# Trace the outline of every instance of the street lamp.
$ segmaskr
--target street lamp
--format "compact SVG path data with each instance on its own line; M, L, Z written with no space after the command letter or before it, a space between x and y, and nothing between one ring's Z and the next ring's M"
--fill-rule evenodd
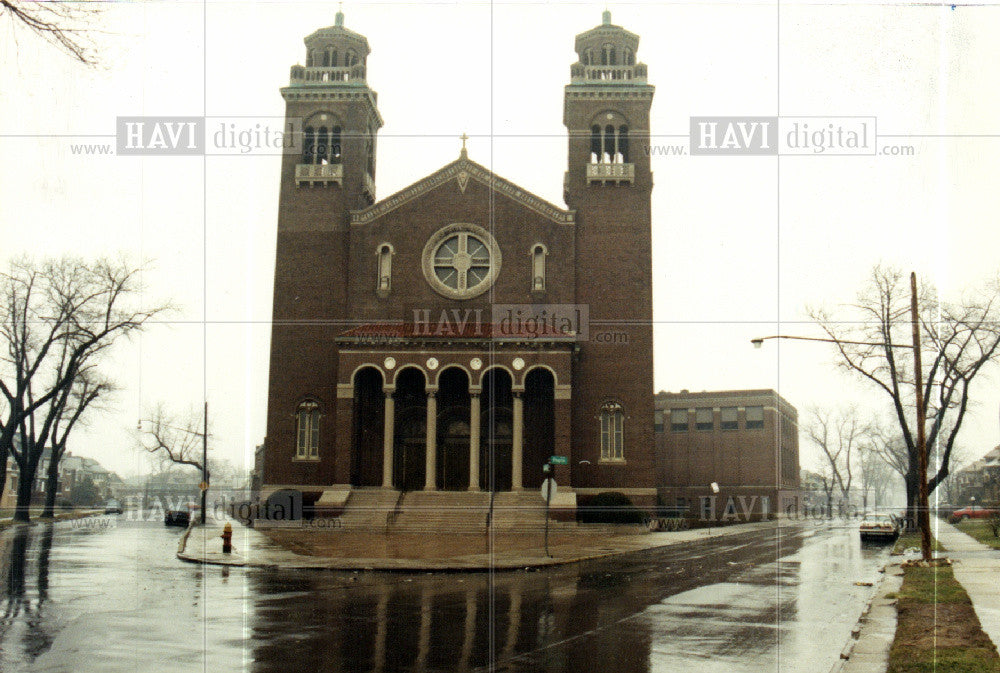
M207 464L208 413L208 405L207 400L204 403L204 415L203 432L199 433L186 428L178 427L160 423L162 426L175 430L188 433L194 436L202 438L202 481L199 485L201 493L201 524L205 525L206 521L207 499L207 492L209 484L209 474ZM137 426L137 430L142 431L142 422L155 423L157 422L150 419L139 419Z
M917 518L921 534L922 557L926 562L931 559L930 529L927 482L927 460L922 372L916 274L911 271L911 304L912 346L905 346L888 343L880 343L840 340L824 338L787 335L775 335L757 338L750 340L755 348L761 348L764 340L773 339L785 339L871 346L912 348L914 357L915 388L917 423L918 476L919 481Z

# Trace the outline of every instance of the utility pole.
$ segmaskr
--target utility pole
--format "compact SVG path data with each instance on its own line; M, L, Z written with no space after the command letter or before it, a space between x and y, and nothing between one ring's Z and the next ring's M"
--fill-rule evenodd
M917 294L917 281L915 272L911 272L911 312L915 377L918 466L918 497L917 524L921 532L921 543L922 557L924 561L931 561L931 549L927 481L927 458L925 428L925 418L920 340L920 329Z
M206 523L207 495L209 476L207 461L208 435L208 403L206 398L204 405L203 447L202 476L201 503L201 523L204 527Z

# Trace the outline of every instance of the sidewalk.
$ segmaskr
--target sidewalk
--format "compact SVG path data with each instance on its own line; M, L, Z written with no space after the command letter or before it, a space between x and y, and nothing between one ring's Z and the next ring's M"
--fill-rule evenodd
M995 644L1000 648L1000 587L997 582L1000 577L1000 550L993 549L977 541L946 522L936 518L932 523L934 534L946 550L946 556L953 561L953 570L955 578L965 589L971 599L983 630Z
M329 531L316 533L324 535L335 535L356 555L336 557L299 554L277 544L263 534L233 521L233 554L221 554L222 522L191 528L182 540L177 553L179 559L195 563L264 568L354 570L463 572L492 570L510 570L561 565L660 547L761 530L797 527L795 522L775 521L731 525L721 528L611 536L584 532L558 535L550 546L551 557L545 556L541 548L506 549L502 536L495 537L494 553L468 553L472 542L481 547L487 538L483 535L443 535L433 538L437 556L432 558L412 558L366 555L365 550L385 548L385 535Z

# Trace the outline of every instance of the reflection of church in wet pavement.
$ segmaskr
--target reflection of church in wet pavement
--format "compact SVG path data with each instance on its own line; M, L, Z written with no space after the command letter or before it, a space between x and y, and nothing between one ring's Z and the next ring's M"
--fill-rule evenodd
M289 86L282 89L288 121L302 125L302 152L284 155L281 175L267 428L261 495L287 489L361 527L382 529L393 510L464 508L468 527L486 526L483 510L492 491L511 507L539 506L543 467L552 455L563 457L553 469L560 488L552 505L557 516L571 519L576 508L603 491L619 491L644 508L655 503L652 361L650 167L646 151L653 89L637 56L639 37L612 22L608 11L600 25L578 35L563 106L568 145L563 207L548 202L471 160L463 142L459 158L389 197L376 199L376 141L382 119L368 81L368 39L344 26L344 15L305 38L306 64L292 66Z

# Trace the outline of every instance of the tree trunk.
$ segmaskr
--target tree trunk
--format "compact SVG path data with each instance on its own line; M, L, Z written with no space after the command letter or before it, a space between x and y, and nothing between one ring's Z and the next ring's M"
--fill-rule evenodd
M907 510L906 521L908 530L917 530L917 515L918 476L915 471L909 471L905 477Z
M52 518L54 515L54 509L56 496L59 484L58 463L58 457L53 450L52 458L48 465L44 508L41 515L42 518Z
M0 442L4 445L0 449L0 498L2 498L6 486L7 478L7 466L9 455L9 445L5 442Z
M30 509L33 486L37 464L32 464L29 460L26 465L19 470L16 509L14 517L14 522L30 522Z

